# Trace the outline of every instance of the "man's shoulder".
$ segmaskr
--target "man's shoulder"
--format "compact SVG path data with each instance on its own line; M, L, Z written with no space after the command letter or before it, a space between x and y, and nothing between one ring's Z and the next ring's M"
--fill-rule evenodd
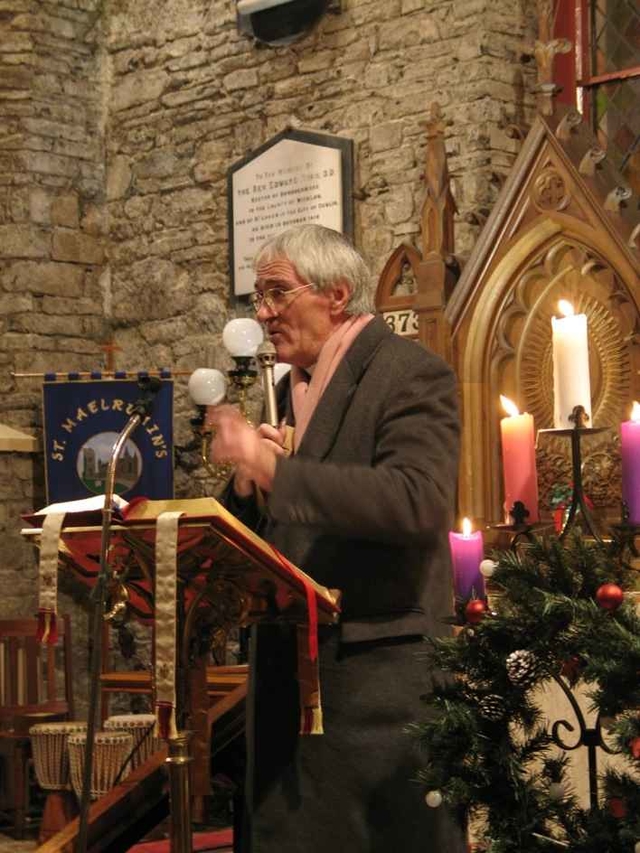
M428 368L437 372L453 372L452 368L442 357L415 340L401 336L388 329L388 333L381 336L379 346L376 351L376 360L387 361L391 363L397 363L405 365L410 364L417 368Z

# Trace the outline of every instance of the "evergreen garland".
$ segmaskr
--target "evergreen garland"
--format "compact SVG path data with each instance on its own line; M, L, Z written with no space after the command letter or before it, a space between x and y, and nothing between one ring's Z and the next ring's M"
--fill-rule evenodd
M430 640L429 666L454 676L446 681L437 680L424 698L429 710L427 719L412 728L425 750L426 762L418 778L427 792L438 792L457 812L464 826L472 817L482 829L483 846L488 853L545 853L561 849L574 853L640 853L640 619L633 601L621 593L634 587L637 574L628 561L628 550L623 539L606 543L588 542L576 534L561 542L557 539L537 540L517 550L499 553L491 582L497 592L490 611L466 610L473 624L464 621L465 601L458 607L463 625L455 637ZM580 809L566 779L567 757L552 740L555 733L570 747L579 739L577 719L570 712L565 716L575 731L561 723L544 720L532 690L550 679L561 680L569 691L579 683L586 683L593 710L610 723L603 734L609 747L618 750L627 760L624 773L608 771L599 779L599 807Z

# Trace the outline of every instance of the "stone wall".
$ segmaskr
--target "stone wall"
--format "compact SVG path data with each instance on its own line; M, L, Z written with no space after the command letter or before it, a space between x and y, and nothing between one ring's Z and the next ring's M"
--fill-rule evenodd
M90 368L100 361L98 341L104 338L106 326L100 280L105 252L103 208L104 166L101 53L97 48L99 0L57 0L53 2L6 0L0 4L0 387L0 421L35 434L40 432L40 382L13 379L11 373ZM0 453L0 534L2 545L0 615L32 616L36 609L36 574L33 554L20 535L20 513L44 504L43 466L40 456ZM86 615L81 596L69 583L61 598L60 609L71 613L74 625L79 705L86 693L82 674L86 669Z
M139 0L112 4L106 41L113 68L107 148L107 182L113 322L129 367L172 365L189 372L198 366L228 366L220 346L220 332L230 315L229 295L226 174L231 164L289 125L351 137L355 144L355 237L377 274L398 242L415 240L419 226L426 120L432 100L440 102L445 118L453 188L460 213L457 228L458 251L467 254L514 158L517 143L507 131L531 117L532 89L533 0L515 4L500 0L342 0L342 12L327 15L314 32L292 46L275 48L259 45L237 31L233 0L168 0L159 16L154 3ZM186 441L187 405L179 396L176 424L180 441ZM181 482L187 491L194 488L193 478Z
M433 100L442 106L454 193L459 211L456 230L458 255L468 254L517 152L510 128L532 119L534 0L346 0L304 39L288 47L265 47L237 33L234 0L8 0L0 1L0 421L38 433L40 426L38 382L12 380L11 371L88 369L102 364L99 343L113 332L119 348L118 366L132 370L168 366L187 373L199 366L229 367L220 336L227 319L246 310L229 299L226 174L229 166L288 125L329 132L355 140L355 238L377 275L395 245L418 238L426 121ZM8 589L0 604L0 613L30 614L35 608L35 564L19 535L19 512L44 502L41 458L6 453L0 457L0 529L5 547L0 579ZM194 454L181 454L176 489L181 496L210 492L215 485L194 464ZM191 408L179 379L175 414L177 444L189 445ZM71 587L63 606L74 611L83 655L86 616L72 601L82 597Z

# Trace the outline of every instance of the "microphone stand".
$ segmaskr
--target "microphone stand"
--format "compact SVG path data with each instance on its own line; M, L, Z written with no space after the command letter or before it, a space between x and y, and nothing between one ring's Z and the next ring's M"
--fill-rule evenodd
M141 396L134 404L134 412L119 435L113 447L107 470L102 520L99 572L91 597L93 603L92 620L92 644L89 671L90 684L89 705L84 759L82 793L80 809L77 853L86 853L88 836L88 816L90 801L95 733L98 704L98 689L100 677L102 650L102 632L108 587L113 578L113 573L108 560L116 469L122 451L129 437L151 412L156 393L161 389L162 381L156 377L139 378L138 384L142 392Z

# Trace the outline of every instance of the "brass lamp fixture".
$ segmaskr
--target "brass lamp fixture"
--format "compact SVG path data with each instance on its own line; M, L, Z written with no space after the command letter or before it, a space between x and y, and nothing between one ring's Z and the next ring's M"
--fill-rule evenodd
M249 390L257 380L258 374L254 359L258 348L264 337L262 328L258 322L249 318L240 318L229 321L224 328L222 338L225 348L234 361L235 367L228 371L228 376L238 395L238 404L241 413L249 422L247 400Z
M199 368L192 373L188 382L188 391L192 400L198 408L198 415L190 421L193 430L200 439L200 455L202 464L213 475L221 478L230 475L231 471L229 466L219 465L212 465L209 458L209 450L213 434L211 427L206 424L206 411L208 405L217 405L223 401L226 395L227 382L223 373L219 370L206 368Z
M247 400L249 390L258 378L258 372L255 366L254 357L259 346L263 339L263 330L258 322L248 318L238 318L227 323L223 331L223 344L234 362L234 367L227 372L228 377L238 396L238 407L244 418L249 421ZM188 391L198 410L197 416L191 419L191 426L200 440L200 457L202 465L215 477L224 479L230 476L233 469L231 465L224 463L213 464L210 460L210 445L215 433L206 422L206 407L220 404L226 397L228 381L223 372L213 368L198 368L191 374L188 384Z

